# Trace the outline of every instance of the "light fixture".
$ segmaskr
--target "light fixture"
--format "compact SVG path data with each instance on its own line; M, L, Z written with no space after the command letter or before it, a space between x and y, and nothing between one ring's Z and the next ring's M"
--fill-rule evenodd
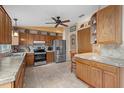
M18 19L16 18L12 19L15 21L15 26L13 28L13 36L18 36L17 25L17 23Z

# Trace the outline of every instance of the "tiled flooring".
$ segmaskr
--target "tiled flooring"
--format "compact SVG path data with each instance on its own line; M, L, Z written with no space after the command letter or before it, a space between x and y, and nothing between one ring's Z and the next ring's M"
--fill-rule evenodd
M87 85L78 79L76 77L73 73L70 72L70 62L64 62L62 63L54 63L46 65L34 67L28 67L26 70L25 78L24 83L24 87L27 88L85 88L89 86Z

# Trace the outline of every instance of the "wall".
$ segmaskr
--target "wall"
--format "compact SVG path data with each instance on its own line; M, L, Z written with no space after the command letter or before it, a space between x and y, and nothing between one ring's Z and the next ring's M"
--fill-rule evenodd
M66 40L66 60L69 61L70 61L70 41L69 32L69 28L66 28L63 33L63 40Z

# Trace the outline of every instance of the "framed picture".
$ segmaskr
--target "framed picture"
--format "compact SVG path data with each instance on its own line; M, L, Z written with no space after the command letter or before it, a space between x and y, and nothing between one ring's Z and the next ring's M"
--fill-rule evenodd
M76 25L70 27L70 32L72 32L76 31Z
M76 34L72 34L70 37L70 41L71 45L70 43L71 47L71 51L72 50L76 49Z

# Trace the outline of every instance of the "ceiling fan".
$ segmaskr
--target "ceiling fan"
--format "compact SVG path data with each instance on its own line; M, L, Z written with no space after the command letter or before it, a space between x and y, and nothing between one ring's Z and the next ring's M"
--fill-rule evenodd
M67 24L63 24L71 21L69 20L63 20L63 22L60 18L60 16L55 17L57 18L53 17L52 16L52 20L56 21L54 22L49 22L45 24L56 24L55 27L55 28L59 26L60 25L67 27L69 26Z

